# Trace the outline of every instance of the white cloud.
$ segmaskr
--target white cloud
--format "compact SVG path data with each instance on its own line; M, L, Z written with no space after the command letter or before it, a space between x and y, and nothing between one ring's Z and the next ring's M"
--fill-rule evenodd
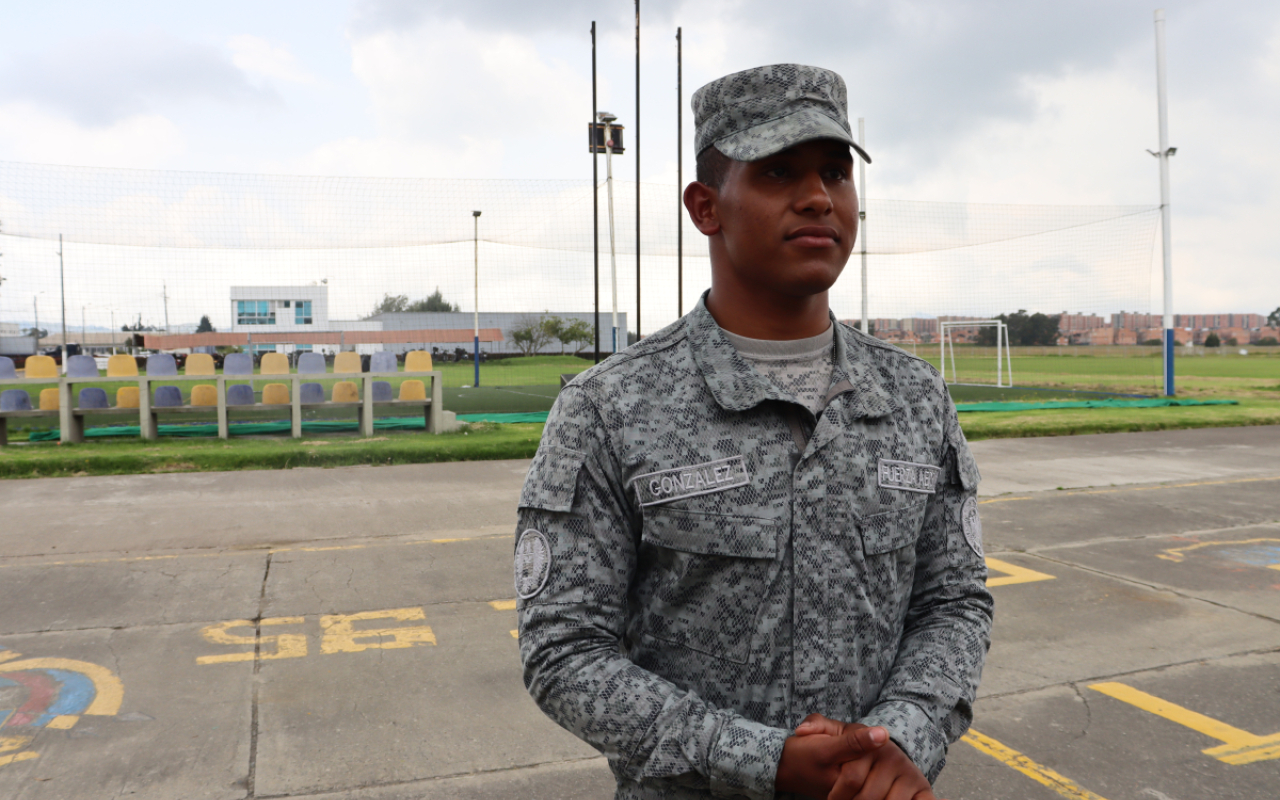
M270 79L299 84L313 84L317 82L316 77L302 67L287 46L275 45L263 38L248 34L233 36L228 42L228 46L232 52L232 63L241 70L250 74Z
M5 153L6 160L51 163L92 165L107 164L118 167L148 168L168 165L186 149L185 136L178 126L164 116L156 114L135 114L102 126L83 126L28 102L0 103L0 151Z

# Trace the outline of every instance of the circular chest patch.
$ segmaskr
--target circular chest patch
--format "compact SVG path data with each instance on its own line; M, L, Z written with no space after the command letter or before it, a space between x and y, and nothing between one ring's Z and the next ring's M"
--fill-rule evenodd
M979 557L983 557L982 528L976 497L971 496L964 503L961 510L962 526L965 539L969 546Z
M515 576L515 586L518 596L522 599L529 599L537 595L544 587L549 577L551 560L549 544L545 534L533 529L528 529L522 533L516 548L514 568Z

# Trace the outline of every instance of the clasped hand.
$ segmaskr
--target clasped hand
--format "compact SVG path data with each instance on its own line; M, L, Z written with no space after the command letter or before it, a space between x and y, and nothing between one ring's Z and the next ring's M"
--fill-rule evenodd
M778 769L775 787L778 792L789 792L826 800L937 800L927 779L904 752L890 740L884 728L835 721L812 713L797 728L794 734L786 740Z

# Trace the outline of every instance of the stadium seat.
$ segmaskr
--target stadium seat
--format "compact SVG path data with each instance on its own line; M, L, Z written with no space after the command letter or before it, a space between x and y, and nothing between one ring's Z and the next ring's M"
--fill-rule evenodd
M374 381L372 384L372 398L374 403L389 402L393 400L393 393L391 384L387 381Z
M338 353L335 357L334 368L335 373L349 374L362 372L362 368L360 355L352 350Z
M253 363L252 356L246 353L233 353L227 355L224 360L223 371L224 375L253 375Z
M134 377L139 376L136 359L132 356L125 354L117 354L109 357L107 367L107 377Z
M86 355L75 355L69 357L67 361L67 378L99 378L100 374L93 357Z
M400 385L399 398L400 401L423 401L427 399L424 382L420 380L414 380L406 380Z
M326 363L322 354L311 352L300 353L298 360L297 367L298 374L325 374L327 371Z
M356 383L351 381L342 381L335 384L333 388L333 402L338 403L352 403L359 402L359 391Z
M58 365L53 357L41 355L27 358L25 365L25 375L26 379L39 378L48 378L57 379L59 375Z
M139 408L140 402L140 394L139 387L135 386L126 386L118 389L116 395L116 408Z
M430 353L426 351L411 351L406 353L405 362L405 372L425 372L433 370L432 357Z
M17 379L16 371L13 360L8 357L0 356L0 379Z
M180 407L184 404L180 387L175 386L161 386L156 388L153 407L158 408L167 408ZM215 395L213 404L216 405L216 389L211 386L207 386L201 387L197 386L196 389L201 388L214 389ZM193 400L194 398L194 388L193 390Z
M96 410L109 408L107 395L104 389L97 387L88 387L80 390L78 408Z
M264 386L262 393L262 404L267 405L288 405L290 402L290 391L288 385L281 383L272 383Z
M372 354L370 362L370 372L375 373L383 373L396 372L398 369L397 360L394 353L387 351L380 351Z
M214 361L211 355L206 353L193 353L188 356L185 363L184 371L187 376L202 376L207 375L211 376L215 374L215 366Z
M303 383L300 387L300 403L305 404L316 404L325 402L325 394L323 386L318 383Z
M217 391L215 386L206 384L194 386L191 391L191 406L207 406L212 407L217 405ZM157 395L157 401L158 403L160 394L158 390ZM227 397L230 398L230 390ZM230 387L233 389L237 387Z
M28 411L32 410L30 396L25 390L17 389L11 389L0 392L0 412L7 412Z
M176 362L172 354L164 353L160 353L148 357L146 361L146 373L148 377L162 377L177 376L177 371ZM110 363L107 371L110 376Z
M226 396L226 405L230 406L235 405L255 405L255 399L252 387L246 384L238 384L227 387Z
M39 400L39 409L43 411L59 410L60 406L59 394L59 390L55 388L47 388L40 391Z
M263 354L260 365L260 374L267 375L286 375L290 373L290 369L287 356L282 353L270 352Z

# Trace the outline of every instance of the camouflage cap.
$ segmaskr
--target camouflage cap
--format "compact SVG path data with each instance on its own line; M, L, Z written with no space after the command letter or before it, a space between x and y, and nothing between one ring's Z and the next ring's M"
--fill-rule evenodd
M805 141L822 138L834 139L852 146L866 162L872 161L853 139L848 120L846 85L836 72L816 67L793 64L779 64L754 68L724 76L703 86L694 93L691 103L695 118L695 145L697 154L713 145L730 159L741 161L759 160Z

